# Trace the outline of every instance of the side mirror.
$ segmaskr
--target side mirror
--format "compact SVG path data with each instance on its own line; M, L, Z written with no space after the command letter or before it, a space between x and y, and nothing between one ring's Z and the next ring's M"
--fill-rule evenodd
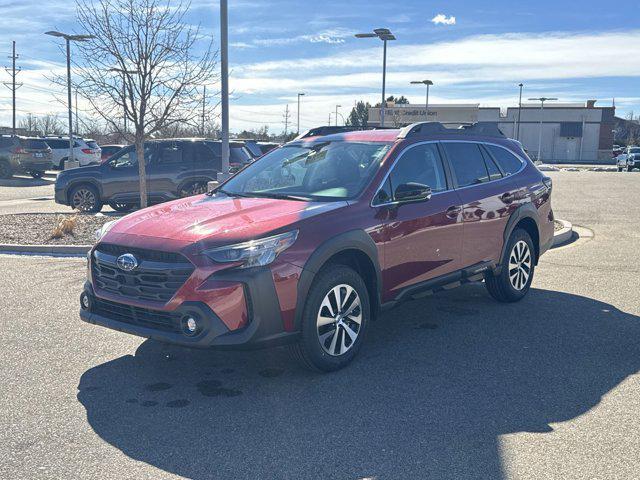
M422 184L413 182L409 182L398 186L395 190L395 200L400 203L404 203L427 200L431 199L432 192L429 186Z

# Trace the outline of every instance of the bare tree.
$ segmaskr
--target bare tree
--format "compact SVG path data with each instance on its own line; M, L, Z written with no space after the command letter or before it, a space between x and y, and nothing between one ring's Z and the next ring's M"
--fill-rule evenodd
M116 132L135 143L140 180L140 207L147 206L146 172L144 158L144 141L176 125L199 125L200 114L198 88L218 81L215 72L217 53L212 51L212 41L206 41L198 26L186 24L184 17L189 7L188 3L153 0L77 0L78 23L83 26L84 32L93 36L89 41L76 44L75 67L76 87L93 112L102 118L110 130ZM124 117L128 122L130 128L124 129ZM201 48L197 56L194 51Z
M45 115L38 118L37 121L38 129L44 134L51 134L58 135L63 134L65 130L65 126L60 120L56 114L50 113Z
M38 129L38 119L34 114L28 113L19 123L19 128L24 130L31 134L36 133Z

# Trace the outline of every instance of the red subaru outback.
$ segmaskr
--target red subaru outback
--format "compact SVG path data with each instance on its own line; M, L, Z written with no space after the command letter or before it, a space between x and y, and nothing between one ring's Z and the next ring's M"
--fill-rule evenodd
M501 303L521 300L530 288L538 258L552 245L553 215L550 203L551 181L537 170L516 141L505 138L495 125L479 123L465 129L450 130L437 123L418 123L400 130L361 131L301 137L269 153L211 192L141 210L105 226L89 256L88 280L81 297L82 320L136 335L192 347L245 347L290 343L296 356L309 366L327 372L349 364L361 347L369 325L380 311L425 292L453 284L484 279L489 293Z

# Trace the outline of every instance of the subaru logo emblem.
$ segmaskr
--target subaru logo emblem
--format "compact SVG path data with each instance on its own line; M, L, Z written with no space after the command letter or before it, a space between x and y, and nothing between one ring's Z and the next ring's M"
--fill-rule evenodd
M138 267L138 261L135 256L129 253L124 254L119 256L116 261L117 265L121 270L129 272L132 271Z

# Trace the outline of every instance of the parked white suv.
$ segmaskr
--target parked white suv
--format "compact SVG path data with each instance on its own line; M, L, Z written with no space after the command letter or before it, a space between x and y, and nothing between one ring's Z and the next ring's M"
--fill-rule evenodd
M101 161L101 149L95 141L90 139L85 139L78 137L74 137L74 159L78 162L79 166L85 166L93 164L99 164ZM43 138L52 150L52 162L55 168L63 170L68 159L69 155L69 138L58 136L48 136Z
M625 152L625 157L626 167L627 171L631 171L635 168L640 168L640 146L628 146ZM621 166L619 162L617 162L619 172Z

